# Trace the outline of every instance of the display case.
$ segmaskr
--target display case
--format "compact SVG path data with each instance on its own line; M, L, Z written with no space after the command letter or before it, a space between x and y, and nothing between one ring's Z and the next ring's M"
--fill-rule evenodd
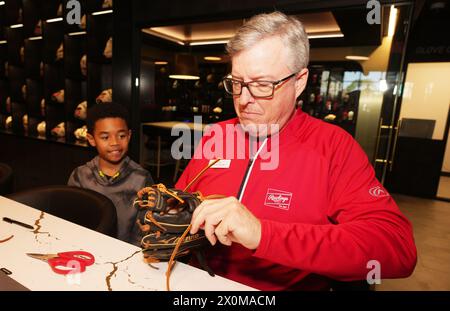
M65 19L71 8L67 9L67 0L5 0L0 2L0 131L10 133L87 147L85 131L80 131L85 125L85 113L87 108L95 104L98 96L105 90L109 90L109 101L112 101L112 59L113 15L112 0L79 0L81 7L79 24L68 24Z
M154 65L154 68L145 70L155 71L155 101L157 104L154 108L156 112L150 115L159 120L180 121L194 122L194 116L202 116L202 123L213 123L232 118L236 116L232 102L232 97L227 94L223 88L222 79L228 72L228 63L208 63L199 61L199 80L191 80L175 79L169 78L169 73L171 69L171 64ZM149 119L145 121L150 121L153 119Z
M309 64L309 73L307 85L299 100L299 104L302 110L312 116L330 123L340 126L355 137L356 122L357 118L361 79L362 68L355 63L351 62L336 62L332 63L323 62Z

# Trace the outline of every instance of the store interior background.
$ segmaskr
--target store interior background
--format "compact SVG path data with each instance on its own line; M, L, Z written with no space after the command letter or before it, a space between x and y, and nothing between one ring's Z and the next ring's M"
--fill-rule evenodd
M229 38L245 19L259 12L268 12L276 8L300 18L305 24L311 42L310 74L307 88L299 99L302 109L311 115L342 127L354 136L366 152L377 174L413 223L419 251L419 263L413 276L408 279L383 282L377 289L450 290L450 174L449 114L450 110L450 41L444 34L450 29L449 1L381 1L381 22L372 26L367 23L367 1L270 1L222 2L212 7L207 1L139 1L115 0L111 8L101 0L80 1L86 20L85 28L64 23L57 9L68 1L44 0L0 0L0 161L8 164L14 169L14 191L49 184L65 184L71 171L94 156L95 152L85 141L76 139L74 131L85 123L73 116L78 104L85 100L89 106L95 105L97 96L106 89L112 89L114 99L130 109L133 137L130 148L130 156L151 171L153 176L169 185L178 177L187 161L176 161L170 156L171 132L151 124L160 121L193 121L194 114L201 115L208 124L235 116L231 100L224 92L219 81L230 69L223 42ZM169 75L174 73L176 56L186 54L195 57L199 80L170 79ZM57 138L50 130L61 122L66 122L65 135ZM60 90L65 89L65 100L59 104L51 95ZM103 53L110 37L113 41L112 58ZM87 54L87 73L83 75L78 62ZM47 124L45 134L39 135L36 125L43 121ZM39 20L43 22L41 35L34 33ZM57 53L61 43L64 48L63 57L58 59ZM39 108L43 98L47 104L44 111ZM28 128L24 127L24 114L28 117ZM28 86L25 95L22 85ZM9 115L12 123L7 125Z
M374 166L378 177L391 191L416 196L450 199L450 183L448 141L448 118L450 98L447 91L448 59L443 55L434 55L428 51L447 42L434 34L433 29L445 28L445 16L448 12L448 5L441 8L442 1L419 1L414 3L398 5L393 9L387 4L381 7L381 24L369 26L366 20L367 8L359 6L306 11L290 9L291 13L303 20L310 39L311 51L309 68L310 74L307 87L299 99L300 105L305 112L343 128L353 135L363 148ZM155 147L156 128L145 123L163 120L193 121L193 112L201 114L205 123L223 120L234 116L231 99L226 95L219 80L230 71L229 60L222 45L244 21L246 17L231 19L214 18L210 21L175 23L169 21L157 22L141 29L140 102L144 141L151 147ZM180 54L189 54L196 58L199 80L173 80L168 77L175 72L175 57ZM171 164L169 150L163 147L160 162L155 159L155 154L147 151L156 148L144 148L145 142L140 147L140 162L150 169L158 163ZM153 92L146 92L147 86L154 82L157 86ZM410 154L415 147L425 153ZM215 109L220 108L221 113L214 113ZM405 38L409 33L410 43ZM167 176L178 176L176 172Z

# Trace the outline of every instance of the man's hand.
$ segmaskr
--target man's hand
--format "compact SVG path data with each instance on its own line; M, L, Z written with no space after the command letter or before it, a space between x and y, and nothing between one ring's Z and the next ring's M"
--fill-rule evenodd
M206 236L212 245L215 245L218 239L222 244L230 246L232 242L236 242L251 250L256 249L259 245L261 237L261 223L251 212L234 197L229 197L220 199L205 200L197 207L193 214L191 222L192 226L190 233L194 234L200 229L204 229Z

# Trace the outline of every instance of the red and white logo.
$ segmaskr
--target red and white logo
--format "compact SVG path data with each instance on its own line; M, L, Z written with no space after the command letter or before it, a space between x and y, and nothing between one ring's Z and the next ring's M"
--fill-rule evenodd
M369 194L375 197L386 197L390 195L383 189L379 186L374 186L376 187L372 187L369 191Z
M268 206L282 209L287 210L289 209L292 199L292 193L274 189L269 188L267 192L264 205Z

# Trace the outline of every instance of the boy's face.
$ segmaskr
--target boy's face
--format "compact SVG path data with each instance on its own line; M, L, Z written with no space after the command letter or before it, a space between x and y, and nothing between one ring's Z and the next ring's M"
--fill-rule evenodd
M105 118L96 121L94 129L92 134L88 133L87 137L90 144L97 149L100 158L112 164L118 164L125 156L128 150L128 146L131 135L131 130L129 130L125 121L120 118Z

